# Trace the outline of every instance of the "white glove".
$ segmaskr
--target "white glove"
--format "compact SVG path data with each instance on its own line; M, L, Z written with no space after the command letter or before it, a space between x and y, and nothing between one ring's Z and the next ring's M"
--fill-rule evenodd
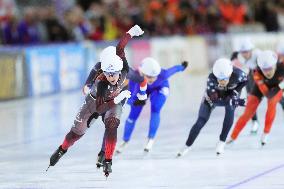
M279 84L280 89L282 89L283 91L284 87L284 81L283 81L280 83Z
M83 94L86 95L90 93L91 90L86 84L83 89Z
M140 27L141 26L136 25L132 27L127 33L131 35L131 37L138 36L142 35L144 32Z
M146 100L147 98L147 94L143 94L145 95L138 93L136 94L138 95L136 95L140 101Z
M126 98L127 98L127 99L131 97L131 92L127 90L123 90L125 91L122 91L119 95L114 98L114 102L115 104L119 104L120 102Z

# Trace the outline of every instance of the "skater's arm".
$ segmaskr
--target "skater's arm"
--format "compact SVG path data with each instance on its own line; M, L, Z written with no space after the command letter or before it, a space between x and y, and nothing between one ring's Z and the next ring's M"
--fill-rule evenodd
M139 83L139 87L135 87L136 90L135 90L133 94L137 94L137 98L140 100L146 100L147 98L146 89L147 91L147 81L145 77L144 79L144 77L140 75L138 71L135 71L131 68L129 68L128 77L130 80L136 82L134 83Z
M97 73L101 66L101 64L99 61L92 69L88 76L86 82L85 80L85 85L89 85L88 86L92 85L95 77Z
M167 69L165 72L164 79L167 79L178 72L184 71L187 67L188 66L188 62L187 61L183 61L185 62L182 62L182 64L176 65L172 67Z
M232 91L231 96L234 98L239 98L241 91L243 88L244 87L247 85L247 80L248 82L247 76L244 71L239 70L234 82L238 83L237 84L237 85Z
M126 33L124 35L120 40L116 47L116 53L119 57L123 59L124 57L125 59L125 54L124 49L127 44L131 38L135 36L139 36L143 34L145 32L137 25L134 26Z
M124 59L125 57L125 53L124 51L125 47L131 38L130 34L126 33L124 35L120 40L116 47L116 53L120 58Z

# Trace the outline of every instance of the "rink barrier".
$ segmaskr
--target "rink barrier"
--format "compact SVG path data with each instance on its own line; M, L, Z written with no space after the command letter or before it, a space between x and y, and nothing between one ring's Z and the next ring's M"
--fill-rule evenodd
M12 49L8 48L6 49L1 49L0 52L0 81L1 85L0 92L0 100L5 100L23 97L27 95L26 86L26 81L23 58L23 55L21 51L14 48Z
M12 99L20 97L30 97L47 95L65 91L77 90L81 88L89 72L98 60L98 54L106 47L110 45L116 46L117 41L108 41L96 42L87 41L80 43L73 43L50 45L41 45L26 47L0 47L0 81L2 85L0 92L0 100ZM132 39L125 49L127 59L131 67L137 68L144 57L151 56L158 60L162 67L166 68L180 63L184 60L189 61L189 68L186 73L193 73L208 72L217 58L221 56L229 58L232 51L236 49L241 38L249 36L257 48L264 49L275 49L279 42L284 42L284 37L283 33L247 33L245 34L225 34L183 37L179 36L154 38L148 39ZM177 84L183 80L176 80Z
M52 45L36 47L30 47L25 49L25 57L27 69L29 91L28 96L39 96L57 93L57 92L64 91L76 90L82 86L84 82L87 72L86 48L81 44L67 44L63 45Z

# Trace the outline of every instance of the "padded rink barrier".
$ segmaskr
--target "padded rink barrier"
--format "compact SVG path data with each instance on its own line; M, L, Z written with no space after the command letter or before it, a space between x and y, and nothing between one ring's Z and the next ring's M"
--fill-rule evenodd
M26 81L23 58L23 54L19 51L14 49L13 50L9 49L2 49L0 52L0 101L5 100L13 99L26 96L27 92L26 89L26 85L27 87Z

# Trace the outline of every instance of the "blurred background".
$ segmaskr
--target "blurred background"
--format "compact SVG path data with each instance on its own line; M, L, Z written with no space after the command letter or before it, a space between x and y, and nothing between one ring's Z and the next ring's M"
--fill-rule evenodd
M137 67L142 59L147 56L152 56L158 60L164 68L186 59L191 63L190 73L199 73L208 71L215 59L220 56L230 56L240 38L249 36L258 49L268 48L273 49L283 40L284 20L284 1L280 0L152 0L8 0L0 0L0 100L14 99L22 97L41 96L67 91L80 89L93 65L97 62L97 56L101 49L109 45L115 45L118 39L134 24L140 25L146 33L141 38L133 39L127 47L128 61L133 67Z

